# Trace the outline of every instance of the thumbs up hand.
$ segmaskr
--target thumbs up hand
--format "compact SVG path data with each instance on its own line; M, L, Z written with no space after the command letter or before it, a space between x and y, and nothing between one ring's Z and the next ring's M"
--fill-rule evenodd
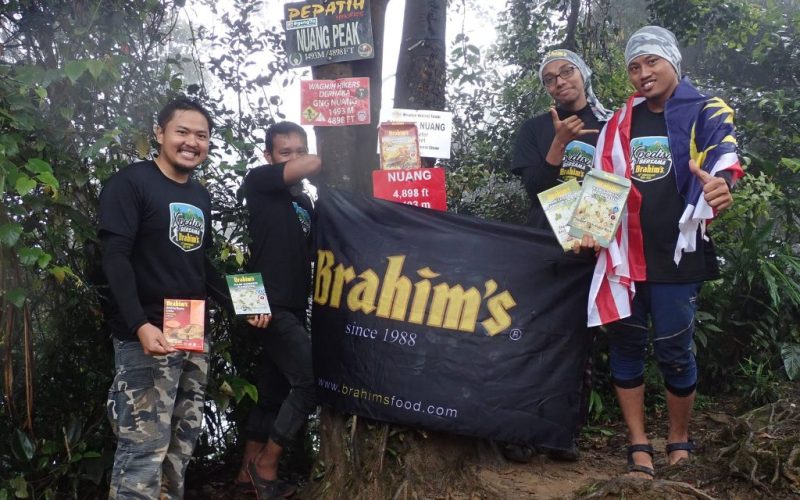
M713 176L707 172L699 168L694 160L689 160L689 169L697 178L703 186L703 195L705 200L711 208L718 212L729 208L732 204L732 196L728 186L723 178Z

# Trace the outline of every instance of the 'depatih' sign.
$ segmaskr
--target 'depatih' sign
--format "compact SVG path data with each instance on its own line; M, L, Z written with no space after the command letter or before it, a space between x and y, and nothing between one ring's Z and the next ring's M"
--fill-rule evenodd
M291 67L320 65L351 60L370 59L374 57L374 49L369 0L340 0L324 1L320 0L285 4L284 11L287 59Z

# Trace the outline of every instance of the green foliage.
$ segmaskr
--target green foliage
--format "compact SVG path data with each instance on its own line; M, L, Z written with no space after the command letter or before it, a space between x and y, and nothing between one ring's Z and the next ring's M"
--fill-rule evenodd
M779 380L776 376L774 370L769 367L765 361L756 362L750 356L738 364L737 377L737 381L738 391L745 396L748 409L762 406L775 401L780 397L780 387Z
M704 386L731 388L732 360L749 359L748 364L774 373L775 377L797 377L799 333L795 318L800 317L800 246L797 215L800 184L800 95L795 80L800 68L800 43L797 36L800 19L791 1L764 5L741 1L698 0L676 1L659 0L651 3L653 20L673 29L687 47L685 66L699 84L726 98L736 108L740 153L749 173L734 192L734 205L710 227L720 258L722 281L707 284L702 291L697 334Z

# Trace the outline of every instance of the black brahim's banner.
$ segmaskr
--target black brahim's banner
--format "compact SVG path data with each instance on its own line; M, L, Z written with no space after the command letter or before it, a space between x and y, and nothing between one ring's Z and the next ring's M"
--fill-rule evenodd
M550 232L402 205L333 190L323 190L317 208L313 322L314 363L320 401L341 411L396 423L511 442L526 442L558 448L569 447L579 416L580 389L590 343L585 314L592 262L563 252Z

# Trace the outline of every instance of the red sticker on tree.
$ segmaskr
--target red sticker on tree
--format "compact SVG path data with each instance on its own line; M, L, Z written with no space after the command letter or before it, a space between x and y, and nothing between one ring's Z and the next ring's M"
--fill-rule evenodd
M419 169L393 170L376 170L372 172L373 182L373 194L375 198L416 206L443 211L447 210L446 199L445 174L443 168L421 168Z
M369 78L361 77L359 78L346 78L334 80L317 80L301 81L301 124L317 126L333 126L366 125L371 124Z

